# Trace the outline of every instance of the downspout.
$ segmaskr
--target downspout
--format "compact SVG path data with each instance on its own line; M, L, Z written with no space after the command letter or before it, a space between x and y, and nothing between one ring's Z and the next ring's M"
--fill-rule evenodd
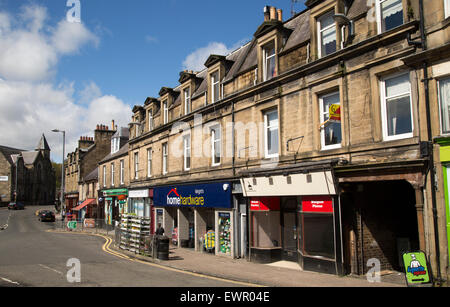
M235 164L235 104L233 99L232 104L232 161L233 177L237 176L236 175Z
M437 282L442 283L440 259L440 250L438 222L436 194L436 176L434 164L434 147L432 141L432 132L430 108L429 87L428 64L425 59L423 62L423 80L425 95L428 142L430 151L428 158L429 162L429 169L428 169L431 187L431 194L433 218L434 229L436 261L437 269ZM423 0L419 0L420 27L421 43L423 52L427 50L427 42L425 30L424 17Z

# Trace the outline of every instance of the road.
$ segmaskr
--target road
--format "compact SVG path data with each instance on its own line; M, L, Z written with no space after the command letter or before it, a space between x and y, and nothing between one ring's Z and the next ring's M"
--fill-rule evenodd
M51 287L188 287L239 287L240 285L231 281L212 279L205 276L197 276L168 270L143 263L121 258L106 252L102 248L106 241L101 237L82 234L64 234L48 232L53 228L52 223L41 223L35 215L35 211L45 207L29 207L22 211L10 211L0 207L0 229L9 218L8 228L0 232L0 286ZM73 267L67 265L68 260L74 258L79 259L81 268L81 283L70 283L67 278L67 274Z

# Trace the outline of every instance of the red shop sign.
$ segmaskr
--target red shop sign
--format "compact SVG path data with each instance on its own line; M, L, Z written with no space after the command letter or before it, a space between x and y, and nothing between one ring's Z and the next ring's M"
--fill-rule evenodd
M261 198L251 198L250 205L251 212L252 211L271 211L276 210L274 211L280 210L280 198L278 197L263 197Z
M332 197L326 196L316 196L312 197L303 197L302 200L302 210L303 212L324 213L332 213L334 212L333 207L333 202Z

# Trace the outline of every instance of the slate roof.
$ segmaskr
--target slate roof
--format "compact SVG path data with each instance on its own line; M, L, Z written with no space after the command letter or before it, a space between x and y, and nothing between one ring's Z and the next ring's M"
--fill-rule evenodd
M5 146L0 146L0 152L4 155L6 159L11 165L15 163L15 161L12 156L17 155L24 151L20 149L17 149Z
M98 179L98 167L95 169L84 178L84 182L93 181L97 181Z
M44 134L43 134L36 148L36 150L50 150L50 148Z
M126 154L128 154L129 147L129 143L127 142L126 144L119 149L119 151L113 154L109 153L106 157L102 159L99 163L100 164L110 161L118 157L122 156Z

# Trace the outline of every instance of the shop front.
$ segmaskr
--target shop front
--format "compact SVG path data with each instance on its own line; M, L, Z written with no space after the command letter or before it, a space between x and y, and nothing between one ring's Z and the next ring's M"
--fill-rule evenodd
M127 212L128 202L127 204L128 190L126 189L113 189L111 190L107 190L103 191L105 223L109 225L115 225L116 222L120 222L120 218L123 213Z
M245 173L241 181L244 194L248 201L249 209L249 255L250 261L262 263L270 263L282 260L298 262L300 266L304 270L335 274L341 274L342 259L340 249L340 238L339 199L337 193L336 182L332 173L331 164L311 164L310 168L288 167L272 171L269 176L267 170L259 172Z
M154 222L153 205L153 189L147 189L129 190L128 201L128 207L125 212L130 214L134 214L139 217L150 218L150 225L151 233L154 233L155 227Z
M172 236L172 242L179 247L196 249L198 251L215 253L217 255L224 255L235 257L233 226L234 217L232 197L232 186L230 182L158 187L154 189L155 220L162 225L165 230L167 236Z
M450 256L450 137L442 137L435 140L436 143L439 144L440 156L440 160L442 167L442 173L444 193L446 219L447 240L448 254ZM450 257L448 257L449 263L450 265Z

